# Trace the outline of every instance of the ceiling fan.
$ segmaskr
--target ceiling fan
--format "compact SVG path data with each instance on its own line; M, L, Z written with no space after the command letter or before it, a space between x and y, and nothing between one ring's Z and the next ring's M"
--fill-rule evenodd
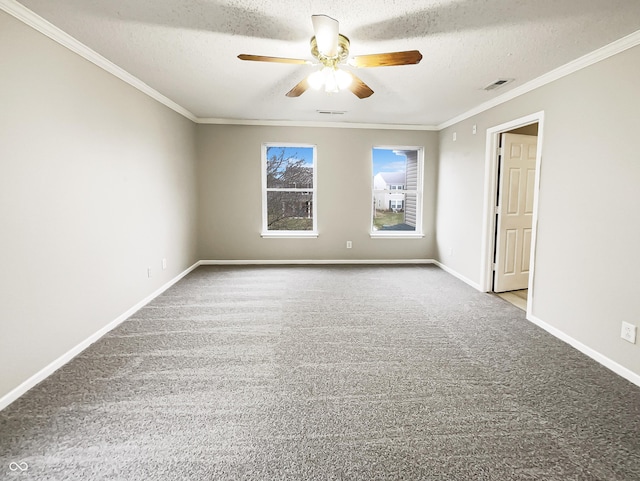
M319 63L307 60L244 54L237 55L240 60L296 64L321 65L321 69L314 72L291 89L285 96L292 97L298 97L310 88L315 89L323 89L327 92L337 92L347 88L361 99L369 97L374 93L372 89L356 76L350 72L343 70L338 66L345 64L356 68L369 67L392 66L418 64L422 58L422 54L417 50L356 56L348 60L350 42L347 37L339 33L339 24L337 20L325 15L312 15L312 21L315 35L311 39L311 54Z

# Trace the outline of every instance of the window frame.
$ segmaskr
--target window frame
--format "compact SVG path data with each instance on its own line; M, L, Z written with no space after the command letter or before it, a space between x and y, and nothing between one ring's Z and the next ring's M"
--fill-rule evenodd
M371 189L370 237L374 239L422 238L424 237L423 227L422 223L423 217L424 185L424 146L377 145L371 147L370 175ZM398 186L395 184L389 185L387 189L375 189L374 184L374 149L398 151L413 151L417 152L417 178L415 190L406 188L406 184L402 185L403 189L391 189L391 186ZM416 225L414 231L395 231L391 230L387 231L374 230L374 222L376 206L376 195L381 193L393 195L404 194L403 210L406 209L406 194L416 195Z
M261 145L261 166L262 188L262 225L261 236L264 238L318 238L317 219L317 144L282 142L266 142ZM309 188L267 188L267 150L274 147L293 148L312 148L313 153L312 157L313 179L311 192L312 196L312 221L313 225L311 230L268 230L268 223L267 192L310 192Z

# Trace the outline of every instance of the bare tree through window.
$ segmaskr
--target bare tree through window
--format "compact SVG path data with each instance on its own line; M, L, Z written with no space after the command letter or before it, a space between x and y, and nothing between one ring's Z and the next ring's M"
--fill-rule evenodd
M266 146L265 176L266 180L266 231L314 231L314 148L310 146L293 147L289 146Z

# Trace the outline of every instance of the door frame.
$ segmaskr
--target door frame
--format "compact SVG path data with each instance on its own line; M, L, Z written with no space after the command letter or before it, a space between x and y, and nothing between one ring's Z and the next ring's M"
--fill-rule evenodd
M517 128L536 123L538 124L538 131L535 176L530 263L530 269L528 285L529 292L527 302L527 317L531 316L535 268L535 256L537 236L539 190L543 139L544 111L540 111L526 116L515 119L487 129L486 136L485 171L483 214L483 231L482 242L480 286L484 292L491 292L493 288L493 259L495 247L496 231L495 207L497 202L499 155L498 151L501 134Z

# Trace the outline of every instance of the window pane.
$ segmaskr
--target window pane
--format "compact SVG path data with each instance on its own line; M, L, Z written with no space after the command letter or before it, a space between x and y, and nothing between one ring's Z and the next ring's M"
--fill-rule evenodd
M373 226L373 231L416 231L416 215L417 195L404 193L384 193L376 192L374 197L375 207L374 211Z
M372 231L399 231L416 232L417 228L418 188L418 168L419 150L413 149L395 149L373 148L373 183L374 189L373 198L374 210ZM410 194L405 191L415 191Z
M313 230L313 196L311 192L301 192L269 191L267 194L267 230Z
M417 194L391 194L384 192L376 192L376 203L373 218L373 231L416 231L416 204Z
M305 188L309 189L313 188L313 147L276 147L272 146L267 148L267 188L284 188L288 189L301 188Z

